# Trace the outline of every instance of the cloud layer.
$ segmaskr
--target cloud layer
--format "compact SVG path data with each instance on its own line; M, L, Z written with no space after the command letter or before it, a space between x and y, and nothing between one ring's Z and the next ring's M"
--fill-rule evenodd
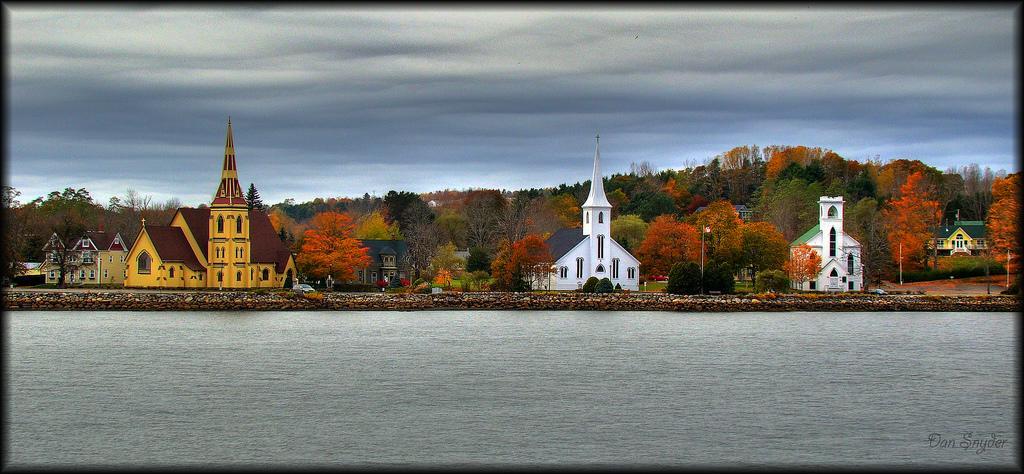
M1014 9L809 9L515 10L197 9L39 9L20 6L9 11L9 182L30 198L67 186L85 187L103 200L130 187L163 200L174 195L189 205L208 201L217 184L227 115L232 116L241 182L255 182L267 202L323 196L382 194L393 188L417 191L470 187L536 187L586 179L596 131L602 133L602 159L609 172L628 170L629 162L646 160L663 169L697 163L739 144L799 144L828 147L851 159L914 157L940 168L972 162L1014 171Z

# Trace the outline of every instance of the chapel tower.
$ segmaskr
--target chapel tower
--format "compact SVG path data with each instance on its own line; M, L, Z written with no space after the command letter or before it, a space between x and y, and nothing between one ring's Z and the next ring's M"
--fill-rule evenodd
M605 194L600 166L599 134L595 137L597 141L595 153L590 192L586 201L582 206L583 234L591 240L590 255L587 261L590 267L590 271L600 275L604 273L610 262L609 249L611 245L610 232L611 211L612 207Z
M212 287L235 288L244 288L249 286L250 236L248 218L248 206L239 183L236 162L231 122L229 116L227 127L227 134L220 183L210 206L209 236L208 249L208 281Z

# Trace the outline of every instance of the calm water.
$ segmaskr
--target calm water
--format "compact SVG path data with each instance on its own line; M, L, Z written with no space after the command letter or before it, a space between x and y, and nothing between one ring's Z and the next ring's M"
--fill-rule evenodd
M260 313L8 312L7 325L8 461L13 464L165 465L212 464L610 464L820 465L825 464L944 464L1015 465L1018 447L1015 345L1017 316L1010 313L866 313L710 314L582 312L412 312ZM1001 447L983 451L930 447L929 434L960 440L963 432L1009 440Z

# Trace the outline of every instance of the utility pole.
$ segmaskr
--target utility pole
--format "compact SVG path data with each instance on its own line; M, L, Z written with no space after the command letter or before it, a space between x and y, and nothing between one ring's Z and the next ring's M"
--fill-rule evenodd
M903 283L902 269L903 267L902 246L902 242L900 242L899 245L899 272L900 284L902 287Z
M701 231L701 278L700 291L703 295L704 271L704 258L705 248L704 239L704 235L710 228L706 226L702 226Z

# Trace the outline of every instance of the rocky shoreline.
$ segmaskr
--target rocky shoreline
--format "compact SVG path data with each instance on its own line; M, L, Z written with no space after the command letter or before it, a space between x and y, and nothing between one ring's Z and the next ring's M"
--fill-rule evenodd
M4 290L3 297L3 310L104 311L265 311L300 310L374 310L397 311L438 310L598 310L621 311L735 312L838 311L1019 311L1020 299L1015 296L942 296L842 294L681 296L658 293L584 294L571 292L545 293L452 292L437 294L325 293L316 298L285 292L242 292L220 291L175 292L87 291L32 291Z

